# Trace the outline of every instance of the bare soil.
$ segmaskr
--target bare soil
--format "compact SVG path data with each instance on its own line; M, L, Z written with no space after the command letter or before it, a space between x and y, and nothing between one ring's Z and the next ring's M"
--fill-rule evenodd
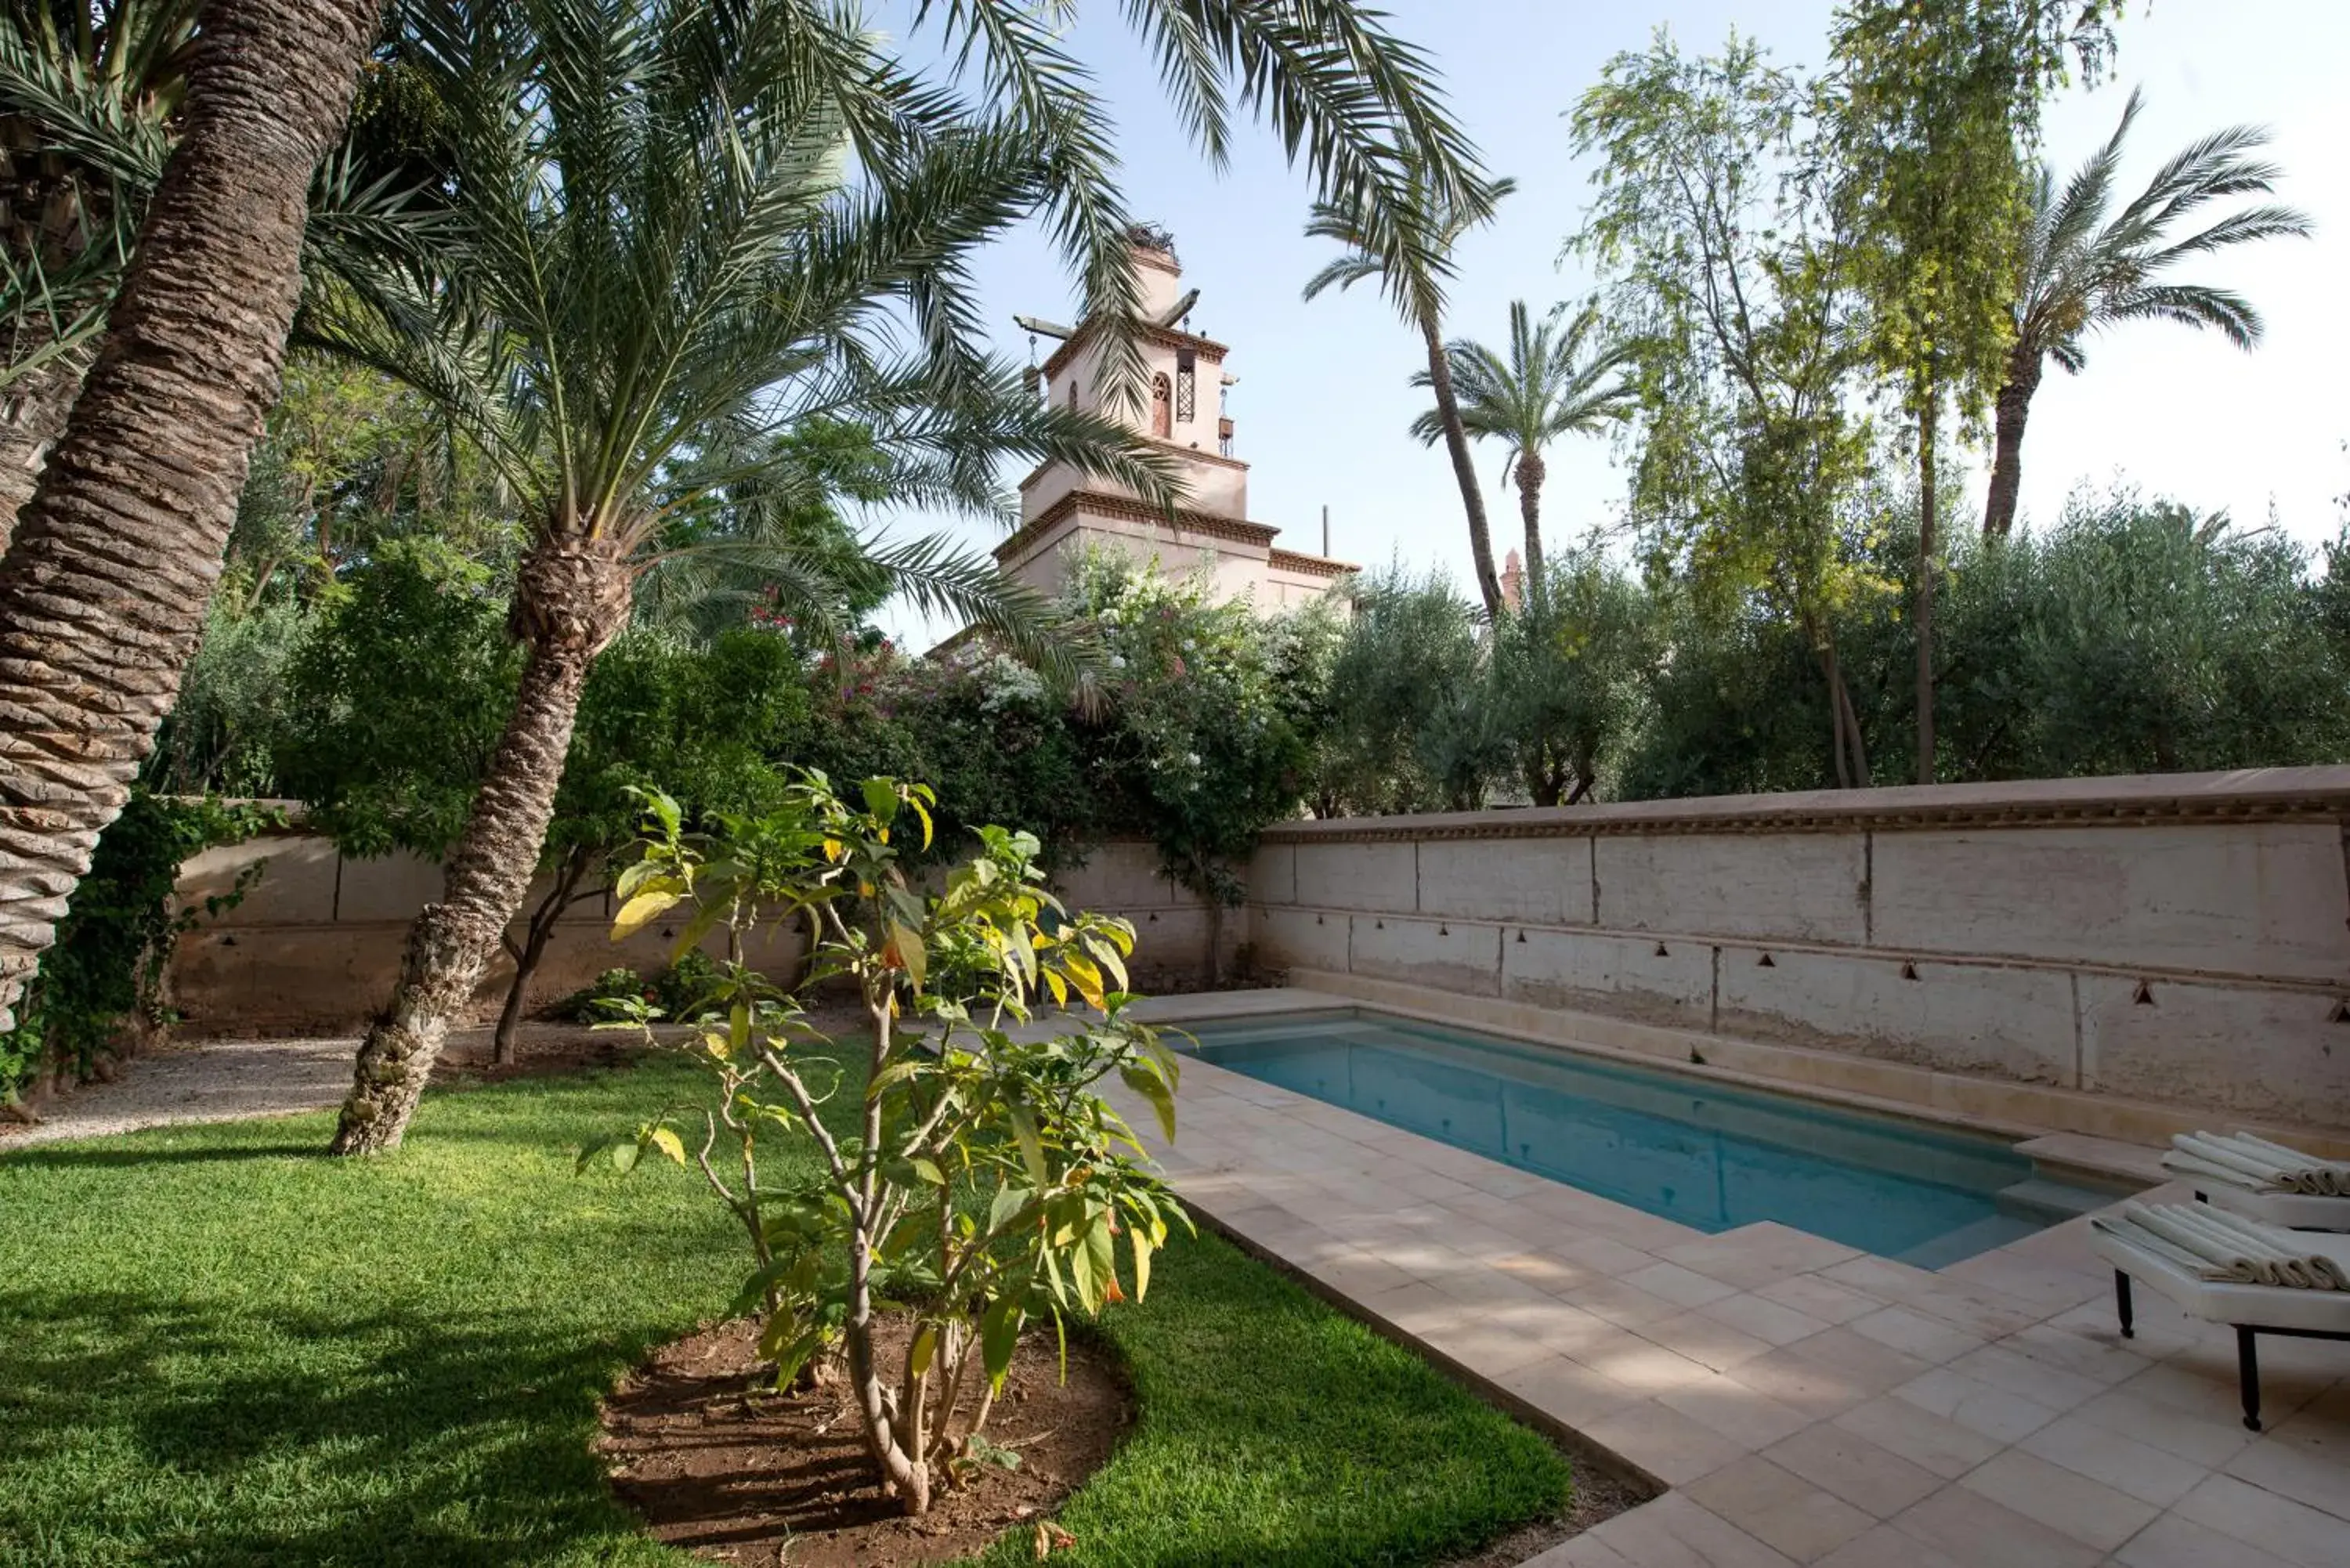
M1010 1528L1050 1529L1050 1512L1107 1459L1134 1420L1134 1402L1122 1372L1105 1350L1072 1337L1064 1384L1053 1334L1030 1334L1021 1345L986 1429L990 1440L1020 1455L1017 1469L982 1468L967 1490L937 1491L928 1514L909 1520L878 1486L854 1405L838 1379L807 1392L777 1393L755 1357L756 1324L742 1320L663 1347L606 1402L598 1449L608 1459L617 1497L642 1515L655 1538L718 1561L806 1568L898 1568L948 1561L977 1552ZM884 1366L902 1355L904 1328L890 1323L880 1336Z

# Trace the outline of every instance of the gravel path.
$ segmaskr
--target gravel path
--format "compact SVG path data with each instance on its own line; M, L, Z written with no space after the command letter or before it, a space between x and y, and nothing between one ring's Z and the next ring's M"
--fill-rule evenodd
M0 1151L32 1144L113 1134L167 1125L224 1121L279 1115L337 1106L348 1088L358 1036L289 1040L209 1041L169 1047L124 1063L118 1082L91 1084L44 1103L36 1126L0 1125Z

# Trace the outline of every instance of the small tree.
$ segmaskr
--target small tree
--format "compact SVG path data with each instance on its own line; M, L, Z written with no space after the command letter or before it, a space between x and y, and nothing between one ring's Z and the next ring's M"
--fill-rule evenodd
M1495 626L1489 658L1488 723L1509 754L1534 805L1575 805L1594 794L1603 765L1611 764L1628 740L1642 707L1643 681L1657 650L1649 628L1652 607L1638 584L1596 555L1569 556L1530 594L1528 602Z
M697 1115L671 1110L581 1153L581 1169L603 1157L626 1171L649 1149L693 1166L743 1226L755 1262L743 1304L764 1312L760 1348L782 1383L838 1349L880 1484L910 1515L926 1512L938 1484L960 1485L988 1452L983 1430L1025 1322L1125 1300L1117 1244L1123 1237L1137 1301L1148 1291L1152 1258L1183 1212L1145 1164L1142 1145L1095 1086L1114 1073L1150 1103L1171 1138L1177 1063L1151 1029L1130 1017L1122 981L1133 929L1122 919L1066 912L1043 888L1034 836L983 827L980 852L928 897L908 885L900 862L910 837L930 842L929 789L872 778L847 802L813 772L768 815L722 820L712 841L689 835L675 800L650 795L644 857L623 875L616 939L689 905L688 944L722 922L740 936L763 924L804 925L817 938L814 977L845 976L858 986L869 1028L858 1064L848 1073L807 1027L794 999L738 961L725 965L682 1049L710 1075L713 1101ZM1045 994L1060 1005L1078 997L1095 1016L1043 1042L1014 1038ZM758 1154L778 1136L813 1148L814 1176L779 1181ZM885 1368L876 1341L879 1314L895 1303L912 1319L903 1357ZM624 1006L650 1039L649 1003Z

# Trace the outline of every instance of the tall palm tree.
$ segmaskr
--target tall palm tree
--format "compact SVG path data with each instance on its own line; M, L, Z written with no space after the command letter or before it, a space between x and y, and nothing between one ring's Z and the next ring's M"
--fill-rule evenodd
M1556 310L1536 325L1523 301L1512 302L1507 358L1471 339L1454 339L1445 348L1461 425L1468 436L1503 441L1508 453L1503 482L1516 483L1525 537L1525 565L1530 588L1538 598L1545 573L1540 525L1540 495L1546 473L1543 448L1562 435L1596 433L1630 415L1638 395L1624 374L1634 358L1634 345L1605 337L1599 306L1593 302L1563 327ZM1439 409L1417 416L1410 431L1429 446L1446 436L1446 426ZM1412 378L1415 387L1433 388L1432 372L1421 370Z
M108 333L0 566L0 1026L5 1026L104 827L119 815L198 640L252 450L278 387L285 337L296 307L307 196L320 156L338 136L380 12L375 0L221 0L205 9L189 70L183 133L147 210L140 243L111 309Z
M6 326L0 367L0 547L4 545L49 448L61 432L92 356L94 341L168 146L168 129L184 98L198 10L196 0L12 0L0 9L0 318Z
M788 0L660 0L635 8L444 1L413 7L412 57L447 109L455 163L456 217L469 239L437 283L390 274L368 294L325 304L307 324L326 346L390 374L432 399L502 472L531 531L510 616L525 657L514 711L447 867L444 894L413 926L395 992L363 1043L334 1147L348 1154L397 1147L452 1018L463 1010L522 901L546 831L582 687L597 654L628 622L638 583L687 547L754 563L806 612L823 613L839 590L790 540L759 536L757 520L776 509L749 505L750 530L697 546L680 543L678 525L713 496L748 496L792 478L799 462L781 435L804 421L841 413L868 421L891 462L889 492L896 501L993 506L998 456L1061 457L1165 500L1171 482L1114 423L1029 398L1017 374L975 352L968 255L1050 196L1048 167L1021 127L903 78L860 36ZM1055 658L1045 602L1002 581L992 562L930 539L868 553L895 587Z
M1308 237L1336 240L1345 250L1306 282L1302 296L1308 302L1333 286L1343 291L1358 282L1372 281L1422 337L1428 363L1422 376L1436 402L1435 418L1451 463L1466 515L1473 567L1489 618L1501 616L1504 599L1493 556L1488 515L1476 477L1442 336L1443 283L1451 274L1451 254L1466 232L1490 218L1495 203L1514 190L1514 181L1506 178L1482 182L1456 198L1446 196L1427 181L1414 182L1406 222L1423 237L1414 244L1383 244L1377 227L1381 215L1354 202L1324 200L1314 204L1305 231Z
M2175 154L2118 213L2109 215L2125 141L2143 101L2134 90L2112 138L2058 192L2053 168L2043 165L2034 186L2026 265L2015 312L2016 334L1995 403L1995 454L1984 524L1985 537L2005 537L2012 528L2020 484L2022 447L2029 409L2049 358L2071 374L2085 369L2086 337L2105 327L2151 318L2216 330L2238 348L2250 350L2262 336L2262 319L2248 299L2227 288L2165 281L2166 273L2187 259L2262 239L2308 234L2311 222L2301 211L2276 202L2249 205L2178 239L2171 233L2189 214L2220 198L2271 192L2281 169L2251 154L2271 140L2266 129L2238 124L2203 138Z

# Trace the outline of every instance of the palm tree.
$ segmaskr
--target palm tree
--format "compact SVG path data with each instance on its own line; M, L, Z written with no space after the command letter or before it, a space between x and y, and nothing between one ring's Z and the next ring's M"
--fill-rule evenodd
M108 334L0 567L0 1027L47 944L100 831L119 815L198 640L251 452L277 389L286 330L296 309L307 193L320 157L340 131L356 77L380 17L377 0L225 0L208 7L189 70L183 135L161 179L110 315Z
M2153 318L2214 329L2241 349L2255 347L2262 335L2262 319L2248 300L2228 288L2164 281L2164 275L2186 259L2265 238L2308 234L2311 220L2292 206L2262 202L2235 212L2181 239L2170 233L2189 213L2220 198L2270 192L2282 171L2273 163L2249 155L2271 140L2266 129L2238 124L2207 136L2174 155L2118 213L2108 217L2124 143L2143 100L2134 90L2112 138L2057 192L2054 169L2043 165L2033 190L2032 222L2013 343L1995 405L1995 454L1984 524L1985 537L2005 537L2012 528L2020 484L2021 450L2030 404L2048 358L2075 375L2085 364L2085 340L2095 330L2122 322Z
M1516 188L1507 178L1484 182L1456 199L1444 196L1425 181L1417 182L1407 208L1409 224L1426 237L1419 243L1401 246L1380 241L1376 214L1353 202L1326 200L1315 202L1305 230L1308 237L1336 240L1345 251L1308 280L1302 296L1308 302L1334 286L1342 291L1358 282L1377 280L1387 297L1422 337L1428 367L1415 380L1430 388L1436 403L1435 421L1446 445L1467 518L1473 567L1489 618L1500 617L1504 599L1492 549L1489 521L1475 474L1442 336L1443 281L1451 273L1451 254L1463 234L1489 218L1496 202Z
M184 97L198 9L195 0L12 0L0 10L0 316L8 327L0 371L0 548L4 546L48 450L61 432L91 359L94 341L168 146L168 129ZM135 192L125 190L125 163L131 165Z
M412 57L448 110L455 164L456 217L468 240L438 282L390 273L367 293L325 303L307 325L324 345L397 378L433 400L489 458L518 500L529 537L510 615L525 657L514 711L447 867L443 898L419 915L393 996L363 1044L334 1147L346 1154L397 1147L452 1017L463 1008L520 905L544 842L583 684L597 654L627 625L639 580L669 571L681 549L759 569L805 615L825 617L841 590L799 545L760 530L789 509L746 504L741 527L717 541L680 540L712 496L746 501L793 479L801 463L782 435L806 421L846 413L871 424L895 501L993 508L997 457L1063 458L1164 501L1171 483L1113 423L1029 398L1017 373L973 350L969 254L1049 198L1048 167L1021 127L940 94L920 95L856 33L809 14L796 0L660 0L646 10L446 2L415 8ZM1063 656L1043 600L1001 581L992 561L926 539L866 552L875 570L926 605L977 621L1044 661Z
M1637 393L1622 374L1635 356L1632 344L1601 337L1602 317L1596 303L1588 305L1562 329L1556 310L1536 326L1523 300L1510 306L1510 337L1506 358L1471 339L1454 339L1446 348L1459 423L1470 437L1500 440L1509 452L1503 480L1517 485L1525 536L1525 565L1530 589L1538 597L1544 582L1544 559L1540 529L1540 496L1546 472L1542 449L1559 435L1595 433L1631 414ZM1410 431L1429 446L1446 436L1440 406L1416 418ZM1413 386L1432 389L1433 375L1426 370L1414 374Z

